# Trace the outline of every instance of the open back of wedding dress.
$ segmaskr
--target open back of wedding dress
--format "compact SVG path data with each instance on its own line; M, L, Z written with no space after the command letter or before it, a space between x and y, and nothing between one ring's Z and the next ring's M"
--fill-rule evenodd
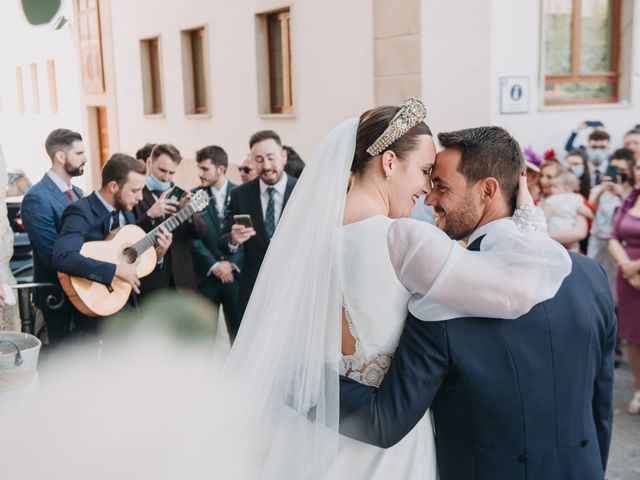
M491 252L475 253L466 251L433 226L407 219L394 221L378 216L343 227L344 207L350 168L354 155L358 118L351 119L336 127L319 146L292 193L267 251L238 334L223 371L220 410L236 425L241 444L228 444L228 452L238 458L236 478L283 480L400 478L434 480L433 432L427 415L401 443L385 451L338 436L340 372L372 386L381 380L397 344L409 303L412 313L425 312L425 320L444 320L472 314L497 318L515 318L527 312L532 306L553 296L570 270L569 258L560 245L541 234L521 235L507 231L483 241ZM356 355L343 358L340 352L342 306L344 302L357 341ZM395 241L392 250L387 246L388 238Z
M382 380L393 358L408 311L408 304L411 294L399 281L392 265L388 247L388 231L393 220L383 216L376 216L342 227L343 247L342 251L341 276L343 303L351 332L356 340L355 353L343 356L340 365L340 373L360 383L377 387ZM393 478L424 480L436 480L436 460L434 438L430 412L427 412L410 434L392 448L384 449L362 443L346 437L340 437L338 457L329 470L327 478L358 480L387 480Z

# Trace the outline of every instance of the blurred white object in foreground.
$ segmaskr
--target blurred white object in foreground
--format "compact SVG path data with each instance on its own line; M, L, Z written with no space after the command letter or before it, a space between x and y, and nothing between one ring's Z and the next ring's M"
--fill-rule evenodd
M210 345L179 343L157 334L143 336L139 334L127 340L119 338L117 347L106 342L99 355L95 350L73 350L52 361L48 371L42 371L38 393L25 402L3 402L0 412L0 449L2 478L17 480L26 479L103 480L150 478L155 480L178 479L248 478L251 466L246 452L229 451L228 445L242 445L243 435L229 418L228 413L215 407L218 396L215 379L218 370Z

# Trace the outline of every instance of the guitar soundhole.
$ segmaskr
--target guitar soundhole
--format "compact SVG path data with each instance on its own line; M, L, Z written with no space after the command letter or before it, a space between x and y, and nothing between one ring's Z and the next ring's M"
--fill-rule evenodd
M138 258L138 254L137 253L133 247L126 247L123 251L123 258L127 263L132 264L136 262Z

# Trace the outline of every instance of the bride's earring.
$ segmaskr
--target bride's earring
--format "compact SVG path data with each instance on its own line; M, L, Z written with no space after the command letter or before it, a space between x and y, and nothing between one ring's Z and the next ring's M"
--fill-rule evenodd
M387 180L389 181L391 178L391 174L387 174L386 179Z

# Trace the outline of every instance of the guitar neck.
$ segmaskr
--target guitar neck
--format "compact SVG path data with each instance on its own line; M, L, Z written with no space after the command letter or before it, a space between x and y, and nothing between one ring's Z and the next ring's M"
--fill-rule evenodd
M163 222L148 233L140 240L132 246L136 251L138 255L140 255L155 245L158 232L162 227L166 231L171 232L191 217L196 211L194 204L190 204Z

